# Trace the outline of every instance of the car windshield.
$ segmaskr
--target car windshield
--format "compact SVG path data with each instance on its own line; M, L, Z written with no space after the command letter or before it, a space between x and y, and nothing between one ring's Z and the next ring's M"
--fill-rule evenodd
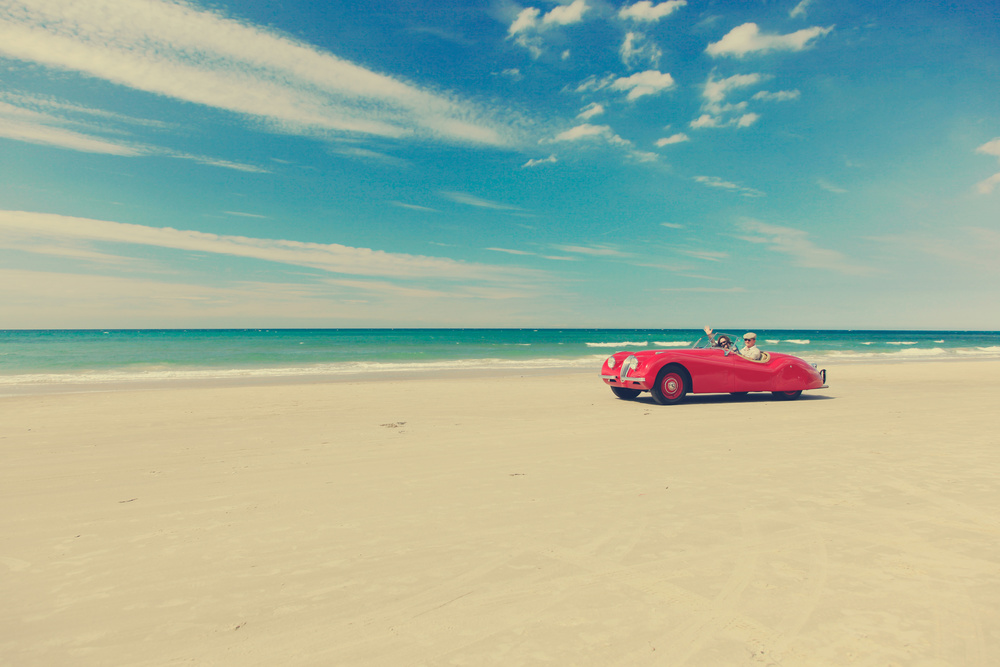
M732 342L738 341L739 337L735 335L722 332L713 332L713 336L716 343L713 344L712 339L707 336L704 336L700 338L693 344L692 349L705 349L719 346L717 343L725 337L727 339Z

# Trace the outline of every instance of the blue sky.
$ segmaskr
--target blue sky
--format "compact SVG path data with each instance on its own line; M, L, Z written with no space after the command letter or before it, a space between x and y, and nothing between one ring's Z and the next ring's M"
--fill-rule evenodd
M793 1L542 2L409 0L387 3L309 1L181 3L144 0L0 0L0 328L384 326L883 328L1000 329L1000 15L993 2L950 3Z

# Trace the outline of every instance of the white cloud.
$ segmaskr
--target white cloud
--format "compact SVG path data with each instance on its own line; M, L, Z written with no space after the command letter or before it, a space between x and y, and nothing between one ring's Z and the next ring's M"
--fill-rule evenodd
M598 103L594 102L580 110L582 111L576 117L586 121L596 115L604 114L605 110L604 106Z
M622 91L628 90L627 100L634 100L643 96L655 94L671 88L676 84L670 73L662 73L657 70L648 70L625 77L618 78L610 85L610 89Z
M219 235L189 230L162 228L51 214L17 211L0 211L0 248L14 242L18 250L29 251L33 242L44 248L54 242L70 248L74 244L127 244L256 259L290 265L313 268L334 273L390 278L462 280L506 280L516 278L517 274L507 269L440 258L394 253L334 244L305 243L296 241Z
M627 145L631 143L623 139L613 132L609 125L594 125L585 123L574 127L559 134L552 141L576 141L585 139L600 138L617 145Z
M817 179L817 185L822 189L835 194L845 194L849 191L832 183L824 179Z
M683 133L677 133L667 137L662 138L654 142L656 146L660 147L689 141L689 137Z
M508 35L514 35L531 30L536 28L540 11L538 8L528 7L520 11L508 29Z
M992 193L1000 184L1000 173L998 173L976 184L976 190L981 194L987 195ZM980 146L976 150L977 153L1000 157L1000 136Z
M389 203L395 206L406 209L424 212L429 212L438 213L441 212L437 209L429 207L418 205L405 203L397 201L390 201Z
M837 251L820 247L811 241L807 232L798 229L768 224L753 220L748 220L741 224L742 229L749 234L739 237L749 242L768 246L771 250L790 256L796 266L827 270L849 275L865 275L873 272L870 268L852 262Z
M990 177L976 184L976 190L981 194L987 195L992 193L1000 184L1000 173L996 173Z
M717 108L725 99L732 90L752 86L761 82L762 76L756 73L749 74L735 75L722 79L715 79L711 74L704 85L702 94L707 106Z
M800 90L790 90L788 91L779 91L773 92L765 91L761 91L755 94L752 98L754 100L769 102L781 102L794 100L800 97Z
M467 193L450 191L443 191L439 194L454 202L479 208L507 211L522 211L523 209L515 206L483 199Z
M528 7L521 10L508 28L508 38L513 38L515 43L529 50L535 58L540 57L543 51L542 33L554 27L578 23L582 21L584 15L589 9L586 0L574 0L569 4L559 5L543 15L540 9L533 7ZM563 59L567 59L569 54L568 50L563 52Z
M736 125L739 127L748 127L754 123L760 118L759 114L753 113L748 113L740 116L736 121Z
M574 0L570 4L557 6L544 15L542 21L543 24L561 25L567 25L581 22L585 13L589 9L586 0Z
M346 61L306 43L190 5L152 0L80 0L70 3L59 0L7 0L9 8L0 19L0 56L59 70L76 72L129 88L240 114L275 131L318 137L347 134L366 134L390 137L420 137L459 143L507 145L517 142L515 126L495 118L486 109L444 94L428 91Z
M620 18L647 22L656 21L668 16L674 12L687 4L686 0L669 0L655 5L649 0L641 0L640 2L622 7L618 14Z
M764 196L764 193L758 190L739 185L713 176L697 176L693 178L697 182L710 187L731 191L749 197L759 197Z
M656 44L649 40L641 33L628 31L619 52L622 61L625 66L631 68L641 61L648 62L651 66L658 67L663 52Z
M806 10L813 0L802 0L790 11L789 16L792 18L804 17L806 14Z
M628 254L610 246L604 245L578 246L580 245L556 245L555 248L561 251L566 252L596 257L628 257Z
M718 42L710 44L706 49L706 53L713 56L732 56L741 57L751 53L774 51L800 51L806 48L812 40L825 35L833 30L833 26L825 28L814 27L797 31L786 35L770 34L762 34L756 23L746 23L733 29Z
M976 150L975 152L1000 157L1000 136L980 146Z
M528 168L537 166L545 164L556 163L557 159L555 155L551 155L547 158L535 159L529 159L521 168Z
M719 127L720 125L719 119L708 114L703 114L699 117L691 121L689 125L692 129L697 129L709 127Z
M673 223L664 222L660 225L672 229L682 229L686 227L683 224Z

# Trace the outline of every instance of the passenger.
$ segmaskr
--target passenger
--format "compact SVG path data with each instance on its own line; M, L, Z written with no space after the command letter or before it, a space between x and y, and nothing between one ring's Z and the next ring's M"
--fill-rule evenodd
M739 350L739 354L745 358L756 361L761 360L763 354L760 348L756 347L756 333L748 332L743 337L744 343L744 347Z

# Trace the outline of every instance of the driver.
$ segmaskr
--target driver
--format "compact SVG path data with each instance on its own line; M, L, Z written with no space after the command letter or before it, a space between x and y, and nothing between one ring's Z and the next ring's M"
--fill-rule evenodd
M748 332L743 337L744 343L744 347L739 350L739 354L745 358L752 360L759 361L763 355L761 350L756 345L756 334L752 332Z

